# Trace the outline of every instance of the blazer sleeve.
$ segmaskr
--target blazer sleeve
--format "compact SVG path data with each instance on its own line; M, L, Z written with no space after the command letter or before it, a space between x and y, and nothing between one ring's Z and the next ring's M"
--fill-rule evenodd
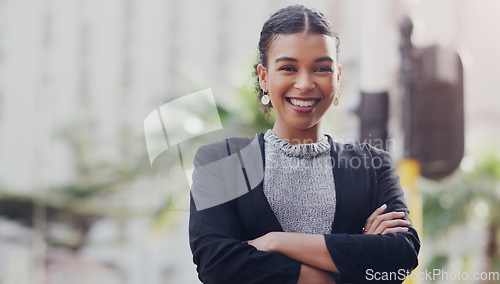
M239 221L234 207L235 202L229 201L222 204L201 210L197 210L191 193L189 229L189 240L194 262L197 266L198 277L204 283L214 283L218 284L231 283L297 283L300 272L301 264L278 253L272 253L259 251L242 239ZM212 154L210 148L202 145L195 156L194 163L196 168L207 162L202 160ZM212 173L214 178L220 178L216 173ZM193 185L197 182L193 174Z
M358 234L324 234L327 247L334 263L340 273L331 273L332 277L339 283L344 282L367 283L401 283L405 278L418 264L418 254L420 247L420 242L416 231L411 224L408 232L372 235ZM406 204L403 191L399 182L399 177L396 173L396 169L392 165L392 159L388 152L367 145L365 149L371 157L376 176L376 182L374 198L376 199L377 207L384 204L388 206L385 212L401 211L406 213L404 219L409 220L409 211Z

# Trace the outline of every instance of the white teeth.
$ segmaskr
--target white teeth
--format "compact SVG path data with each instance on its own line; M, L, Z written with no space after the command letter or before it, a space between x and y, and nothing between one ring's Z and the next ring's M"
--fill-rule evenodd
M307 101L302 100L290 99L290 102L294 105L304 107L309 107L313 105L318 101L314 100L305 100Z

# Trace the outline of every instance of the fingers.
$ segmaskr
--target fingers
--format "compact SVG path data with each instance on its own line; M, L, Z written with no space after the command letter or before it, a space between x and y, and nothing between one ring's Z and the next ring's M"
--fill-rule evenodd
M366 231L369 231L375 218L383 213L387 207L386 203L385 205L384 203L383 205L376 209L370 216L367 220L364 227Z
M393 228L402 228L396 226L407 226L411 223L409 221L400 219L394 219L396 220L392 220L382 221L378 227L374 230L374 234L377 234L382 233L387 230Z
M397 219L401 218L405 216L405 212L391 212L375 217L375 218L369 230L368 228L368 233L373 233L375 234L380 233L384 230L378 230L379 226L384 222L391 221L389 220ZM386 228L388 227L384 227L384 229Z
M386 229L382 232L383 236L384 234L393 233L406 232L410 229L407 227L396 227L394 228L390 228Z
M367 220L363 229L364 234L384 234L396 232L403 232L408 231L408 228L398 226L409 226L410 222L401 218L405 217L405 212L392 212L381 214L387 209L387 205L383 203L383 205L375 210L370 216Z

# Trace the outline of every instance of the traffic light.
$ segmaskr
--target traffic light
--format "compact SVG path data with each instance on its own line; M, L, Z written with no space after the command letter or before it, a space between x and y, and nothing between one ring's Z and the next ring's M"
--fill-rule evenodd
M462 158L464 149L464 120L463 97L463 69L461 59L456 52L437 46L433 46L417 50L414 61L408 95L405 99L404 111L403 115L408 119L405 131L407 142L407 158L414 158L420 162L422 176L432 179L438 179L448 176L458 167Z
M380 149L387 150L388 132L387 127L389 108L389 99L388 92L384 91L385 92L374 92L370 93L366 92L361 92L361 102L356 112L360 119L360 140Z
M405 137L405 158L417 160L421 169L421 176L432 179L440 179L449 175L459 166L464 150L464 112L463 65L460 57L455 51L437 46L432 46L424 48L414 48L411 39L413 24L409 16L405 16L400 23L401 41L400 45L401 57L401 76L403 95L403 129Z

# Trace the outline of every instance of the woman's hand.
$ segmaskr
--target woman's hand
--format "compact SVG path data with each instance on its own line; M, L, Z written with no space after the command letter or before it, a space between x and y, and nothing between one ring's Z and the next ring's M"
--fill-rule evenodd
M315 235L299 234L279 232L270 232L260 237L249 241L247 243L253 246L258 250L268 252L276 252L281 253L297 261L302 262L298 284L304 283L335 284L335 282L325 270L313 266L311 265L316 265L320 267L325 266L330 267L328 268L334 267L334 271L338 273L338 271L332 261L326 249L326 246L320 250L326 252L324 254L320 253L316 253L315 246L325 240L322 235ZM323 260L322 256L328 260L322 262L327 263L325 264L317 262ZM310 261L311 251L313 256L312 258L316 260L316 262ZM306 249L300 247L306 245ZM298 249L298 251L291 251L294 249ZM290 244L286 242L290 240Z
M363 234L386 234L390 233L407 232L409 227L396 227L399 226L406 226L410 225L410 222L399 218L403 218L406 214L403 212L391 212L382 214L386 209L388 205L384 204L373 212L371 216L367 220L363 229Z
M270 232L260 237L249 241L248 244L252 245L258 250L268 252L276 252L302 263L322 270L338 273L338 270L334 264L326 245L326 243L324 235L316 234L308 234L285 232Z

